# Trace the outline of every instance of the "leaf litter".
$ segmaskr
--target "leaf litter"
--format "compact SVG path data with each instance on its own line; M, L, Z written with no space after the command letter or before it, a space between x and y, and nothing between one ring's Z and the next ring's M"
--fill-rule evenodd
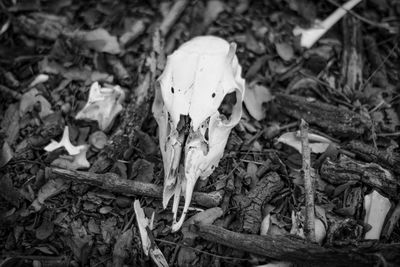
M212 265L216 262L225 266L262 265L270 262L269 258L215 244L193 230L200 225L217 226L239 233L280 237L288 235L292 230L301 236L304 219L304 182L302 174L302 141L297 133L299 118L308 118L312 132L308 135L315 184L315 231L321 248L358 246L375 239L388 246L400 242L398 197L399 185L398 179L400 158L398 149L399 112L395 86L399 81L398 47L395 43L395 25L391 17L399 14L400 6L394 1L370 1L352 6L350 15L340 8L346 2L290 1L206 1L171 3L116 2L107 0L100 3L81 3L70 1L5 2L6 18L0 20L1 61L0 74L0 144L2 148L0 164L0 210L2 250L6 255L23 255L25 261L36 264L59 264L99 266L144 266L151 261L142 245L141 231L151 237L150 242L158 247L157 258L171 265ZM162 61L153 60L164 52L168 55L182 43L199 34L217 35L237 44L239 61L246 76L245 112L239 125L232 130L223 159L212 175L194 190L209 195L223 195L218 203L206 208L193 202L181 233L171 233L172 213L162 209L160 199L139 195L134 197L141 202L140 218L152 218L147 230L138 226L134 198L117 190L51 176L52 165L71 170L90 171L98 160L111 154L111 166L104 165L106 171L142 185L161 185L163 174L154 121L146 105L134 108L147 98L152 102L152 93L147 92L163 69ZM344 41L345 25L362 28L363 37L352 42ZM345 68L362 69L361 85L355 86L349 82ZM153 47L157 23L162 23L162 39L166 51ZM338 12L346 15L335 23L315 23L317 18L326 18ZM364 58L362 66L341 61L348 55ZM323 30L325 34L307 43L302 39L309 33ZM292 34L295 27L302 28L302 37ZM290 95L293 102L286 102L279 94ZM22 259L14 256L13 261L21 263ZM126 138L134 131L132 140ZM279 259L295 262L292 258Z

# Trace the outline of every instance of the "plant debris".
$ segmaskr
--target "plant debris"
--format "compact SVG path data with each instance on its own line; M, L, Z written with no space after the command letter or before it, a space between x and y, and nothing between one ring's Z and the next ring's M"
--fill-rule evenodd
M0 253L0 266L296 266L300 265L331 266L400 266L400 102L398 97L400 80L400 48L398 44L400 1L354 0L282 0L118 1L112 0L92 1L58 0L13 1L5 0L0 3ZM193 47L182 57L181 45L200 36L209 41ZM220 61L216 60L211 40L221 40L225 45ZM167 183L168 194L176 196L173 203L166 202L163 186L165 179L173 176ZM185 179L185 165L193 166L194 179ZM194 116L183 111L183 103L197 108ZM178 96L178 101L167 101L160 96ZM206 164L204 158L209 152L216 156ZM163 108L162 98L169 108ZM187 90L196 94L184 95Z

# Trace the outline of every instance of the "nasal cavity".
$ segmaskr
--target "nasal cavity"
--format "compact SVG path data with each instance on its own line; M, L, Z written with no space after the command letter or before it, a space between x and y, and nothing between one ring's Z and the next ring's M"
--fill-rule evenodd
M218 110L220 114L225 116L228 121L229 121L232 114L233 110L234 107L237 102L236 91L233 92L228 94L226 94L221 103L218 109Z
M185 135L189 134L190 128L191 118L187 115L180 115L180 119L177 126L177 131L180 133L184 133Z

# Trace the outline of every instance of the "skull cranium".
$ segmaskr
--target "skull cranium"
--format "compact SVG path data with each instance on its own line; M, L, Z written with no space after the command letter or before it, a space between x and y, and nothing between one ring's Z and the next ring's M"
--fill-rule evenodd
M158 80L160 87L156 89L156 94L152 109L159 128L159 140L165 171L163 198L163 205L165 209L170 199L174 194L172 231L178 231L183 223L190 203L194 187L198 178L205 179L212 173L222 157L231 130L240 120L242 112L242 101L244 96L245 82L241 75L241 67L235 54L236 44L231 44L220 38L212 36L201 36L193 39L183 44L172 54L168 57L166 66L164 71ZM180 218L177 223L177 213L181 192L185 195L184 209ZM221 106L230 97L233 101L232 106L224 115Z

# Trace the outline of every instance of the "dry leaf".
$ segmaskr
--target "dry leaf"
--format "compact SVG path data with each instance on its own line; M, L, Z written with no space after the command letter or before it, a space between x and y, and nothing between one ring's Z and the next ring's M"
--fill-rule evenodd
M224 2L217 0L211 0L207 2L207 4L206 9L204 13L204 25L207 26L211 24L218 16L219 14L225 10L225 6Z
M107 139L108 139L104 132L100 131L97 131L93 133L89 136L89 144L91 144L95 149L100 150L104 148L107 143Z
M119 54L121 51L120 45L118 42L117 37L110 35L108 31L102 28L91 31L79 31L73 34L73 37L84 43L88 47L97 51L98 52L103 52L113 54Z
M1 151L0 158L0 168L6 165L13 157L13 153L12 149L6 141L3 144Z
M247 109L252 117L259 121L265 118L266 114L265 115L265 110L262 105L268 102L272 100L272 96L268 88L265 87L261 85L255 84L250 84L246 90L245 91L244 102Z
M31 90L22 95L19 110L20 117L22 117L26 112L30 111L37 102L39 102L41 106L41 109L39 113L40 118L43 118L48 115L53 113L53 111L50 104L47 100L47 99L42 96L36 88L32 88Z
M286 61L290 61L293 57L294 55L294 51L292 46L286 43L277 43L275 44L276 50L278 54L282 59Z
M76 155L80 153L82 149L86 149L84 145L76 146L72 145L72 144L69 138L69 127L67 126L65 126L64 131L62 138L60 142L54 141L56 140L51 140L51 143L44 148L46 151L50 152L55 150L61 147L64 147L70 155Z
M42 206L42 205L46 199L51 197L65 190L69 187L69 183L62 179L58 178L59 179L53 179L49 180L46 184L42 186L38 193L37 198L32 202L31 206L36 212L40 210Z
M83 109L79 111L75 118L78 119L83 119L94 120L98 121L100 129L104 131L111 127L113 122L115 118L123 109L122 104L124 100L125 96L124 92L119 86L115 86L112 88L101 88L97 81L91 86L87 103Z
M189 239L194 240L197 235L189 230L189 226L196 223L201 224L211 224L217 219L223 215L223 210L219 207L216 207L208 209L196 214L184 222L183 226L182 227L182 233L184 237L184 239L188 240Z
M311 152L316 153L321 153L325 152L328 147L332 142L328 139L324 137L314 134L308 134L309 140L309 146L311 150ZM302 152L302 147L300 135L298 131L296 132L288 132L281 135L278 139L278 141L294 148L301 154Z
M5 130L6 137L3 141L8 142L8 144L12 146L18 138L20 126L19 123L19 111L18 104L12 104L8 106L8 107L1 122L0 127L4 132Z

